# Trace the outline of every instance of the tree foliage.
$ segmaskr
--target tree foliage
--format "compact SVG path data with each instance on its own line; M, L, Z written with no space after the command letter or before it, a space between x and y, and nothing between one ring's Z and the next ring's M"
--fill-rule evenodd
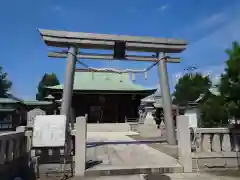
M225 105L225 101L223 97L221 96L216 96L212 94L208 94L208 97L205 98L205 101L204 101L199 105L201 122L201 127L211 128L214 127L222 127L227 125L228 123L228 115L227 110Z
M6 97L6 94L8 90L12 87L12 82L8 80L8 77L7 79L8 74L4 72L3 73L3 68L4 67L0 66L0 97Z
M207 93L212 84L208 76L203 76L202 74L198 73L188 73L181 77L175 87L175 90L173 94L174 98L173 103L176 104L183 105L187 105L188 102L192 102L198 99L201 94L203 94Z
M212 86L212 82L208 76L203 76L202 74L198 73L188 73L183 76L183 77L179 79L178 83L175 87L174 98L174 103L178 104L182 106L186 106L189 102L192 102L196 100L201 96L199 95L204 95L202 100L199 102L198 107L200 112L201 126L202 127L217 127L225 125L228 123L227 112L225 107L225 103L224 99L220 96L215 96L217 95L212 94L210 90Z
M205 94L204 99L200 102L199 107L201 115L201 125L204 127L220 127L224 126L228 124L230 118L240 119L240 46L238 42L233 42L231 49L227 49L226 52L228 56L226 63L226 67L223 74L221 76L220 81L217 87L221 95L212 94L210 90L211 86L211 82L208 77L203 77L199 74L191 75L193 74L187 74L183 76L175 87L174 98L175 96L174 102L178 104L187 104L187 102L195 100L201 94Z
M226 52L228 56L228 60L226 62L226 67L224 72L221 77L219 87L220 92L222 97L225 99L226 103L226 107L228 111L229 116L238 119L240 118L240 46L237 42L233 42L232 44L232 48L231 49L227 49Z
M40 100L44 100L44 99L48 94L48 93L45 88L45 87L58 85L60 84L58 79L56 75L57 74L51 73L53 74L49 74L45 73L42 78L40 82L39 83L38 87L38 91L36 95L36 99L40 101Z

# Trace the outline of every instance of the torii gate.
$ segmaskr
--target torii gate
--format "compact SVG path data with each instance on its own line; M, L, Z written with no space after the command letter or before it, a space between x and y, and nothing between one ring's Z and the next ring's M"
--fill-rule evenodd
M121 35L98 34L92 33L73 32L52 30L39 29L40 34L47 45L64 48L68 48L68 52L49 52L49 57L67 58L67 64L64 83L63 95L61 109L61 114L66 115L68 118L71 105L75 68L77 59L90 59L113 60L139 61L158 62L158 69L160 77L160 85L163 101L164 116L167 133L167 140L169 144L176 144L175 132L172 114L172 107L166 63L179 63L181 59L177 58L166 57L166 53L180 53L186 48L187 42L183 40L169 39L146 37L141 37ZM78 49L113 50L113 54L85 53L79 52ZM150 52L156 54L156 56L144 56L128 55L126 51L143 52Z

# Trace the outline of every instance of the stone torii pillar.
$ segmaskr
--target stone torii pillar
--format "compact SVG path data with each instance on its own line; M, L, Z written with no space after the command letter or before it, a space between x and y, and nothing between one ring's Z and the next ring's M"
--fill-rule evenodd
M72 101L72 95L73 91L74 79L76 63L76 57L78 52L78 48L74 46L70 46L68 50L68 54L67 61L65 76L64 81L64 85L62 99L60 113L61 115L65 115L66 117L66 132L64 152L65 156L64 163L64 172L66 169L66 157L68 156L69 150L69 149L71 146L70 141L71 143L70 132L70 126L69 126L71 115L70 117L71 110L70 112ZM81 162L84 163L85 165L85 162ZM73 126L72 123L71 126Z
M166 127L167 133L167 140L169 144L174 145L176 144L176 140L175 129L173 121L172 110L172 102L170 92L168 77L167 69L166 64L167 59L166 58L159 61L158 65L158 69L160 78L160 85L162 96L163 105L164 115L164 122ZM165 53L161 53L160 57L158 53L158 56L156 57L160 58L165 56Z
M78 48L73 46L71 46L68 51L67 65L66 68L64 83L63 95L62 100L60 114L65 115L66 115L67 119L67 123L69 123L68 121L70 116L69 113L70 113L70 109L72 101L72 96L74 81L75 70L76 62L76 57L78 52Z

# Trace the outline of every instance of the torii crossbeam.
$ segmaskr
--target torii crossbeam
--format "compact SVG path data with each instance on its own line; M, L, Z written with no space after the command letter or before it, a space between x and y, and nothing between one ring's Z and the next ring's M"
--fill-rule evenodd
M158 67L160 78L160 84L162 95L164 108L164 115L167 132L167 140L169 144L176 144L175 132L172 114L172 108L166 63L176 63L180 62L180 58L172 58L172 57L160 59L166 55L166 53L180 53L186 48L187 42L183 40L170 39L147 37L143 37L120 35L99 34L91 33L73 32L52 30L38 29L45 43L49 46L64 47L68 48L68 51L54 52L49 52L49 57L66 58L67 56L67 65L64 82L63 99L61 109L61 113L69 117L69 113L71 104L73 87L75 68L77 59L88 59L111 60L142 61L150 61L155 62L159 61ZM82 49L107 50L112 50L113 54L85 53L79 52L79 48L82 52ZM150 52L154 54L153 56L135 56L126 54L130 51L137 52Z

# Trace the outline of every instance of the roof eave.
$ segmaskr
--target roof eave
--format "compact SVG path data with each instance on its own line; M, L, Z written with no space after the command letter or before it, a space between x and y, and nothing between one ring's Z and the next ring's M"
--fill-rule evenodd
M125 93L142 93L146 94L144 93L150 94L156 91L156 89L151 89L135 90L82 90L84 89L78 90L74 89L73 92L74 94L83 93L83 94L86 93L94 93L98 92L99 94L104 93L120 93L118 94ZM63 89L56 89L52 88L48 90L52 91L50 92L53 93L62 93Z
M44 101L26 101L23 103L27 106L46 106L54 104L52 103L54 102Z

